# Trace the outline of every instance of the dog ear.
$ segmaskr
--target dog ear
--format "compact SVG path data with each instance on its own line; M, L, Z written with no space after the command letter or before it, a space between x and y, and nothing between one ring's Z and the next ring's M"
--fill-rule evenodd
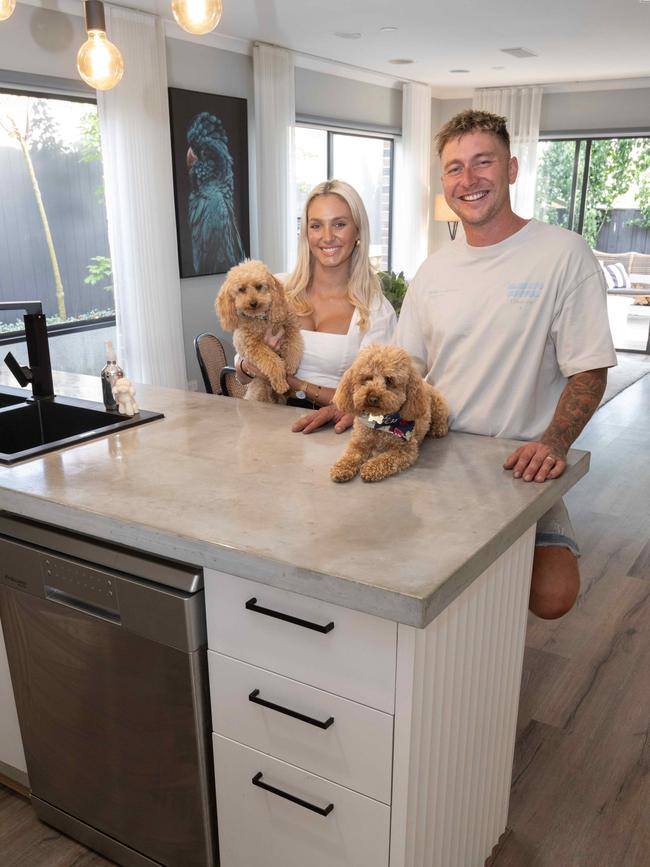
M220 320L223 329L227 331L232 331L236 330L239 324L234 301L233 292L234 287L231 281L225 280L215 302L215 310Z
M349 368L344 374L339 383L333 398L333 402L339 410L345 413L354 413L353 392L353 388L355 379L355 375L353 368Z
M426 414L426 393L422 378L412 363L406 387L406 400L400 411L400 416L406 420L414 420Z
M273 302L272 316L273 320L277 322L286 320L289 314L289 308L287 296L283 284L272 275L270 273L269 278L269 287L271 291Z

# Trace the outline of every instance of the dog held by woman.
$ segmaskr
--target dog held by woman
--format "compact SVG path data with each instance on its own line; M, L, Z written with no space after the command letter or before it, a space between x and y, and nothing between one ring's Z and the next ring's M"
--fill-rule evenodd
M417 459L420 444L429 432L435 437L444 437L448 431L448 407L440 392L422 379L407 352L398 346L372 344L361 351L352 365L342 377L334 397L334 402L341 412L355 414L355 420L351 439L343 455L330 469L331 479L336 482L347 482L359 473L363 481L370 482L378 481L412 466Z
M286 403L284 395L290 388L286 378L287 374L294 374L298 368L303 352L303 342L296 314L290 309L283 286L261 261L247 260L230 269L216 299L215 308L223 329L233 332L233 343L239 355L248 359L265 374L266 379L257 377L249 384L246 393L246 399L274 403ZM277 333L282 326L284 333L275 351L264 342L264 334L270 325Z

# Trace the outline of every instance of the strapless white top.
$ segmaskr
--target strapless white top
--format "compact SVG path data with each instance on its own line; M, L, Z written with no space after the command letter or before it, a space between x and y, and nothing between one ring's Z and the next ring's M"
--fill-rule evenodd
M359 311L355 308L347 334L337 334L306 330L301 330L304 343L304 351L296 377L313 384L332 388L336 388L342 375L351 365L360 349L371 343L391 343L397 320L393 307L383 295L381 301L370 313L367 331L362 334L358 329Z

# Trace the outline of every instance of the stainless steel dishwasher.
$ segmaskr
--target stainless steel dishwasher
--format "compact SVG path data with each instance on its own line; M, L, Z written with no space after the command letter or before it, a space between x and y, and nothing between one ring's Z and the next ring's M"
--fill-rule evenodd
M213 794L203 583L202 570L0 512L0 609L34 807L39 818L125 867L213 867L216 863L216 811Z

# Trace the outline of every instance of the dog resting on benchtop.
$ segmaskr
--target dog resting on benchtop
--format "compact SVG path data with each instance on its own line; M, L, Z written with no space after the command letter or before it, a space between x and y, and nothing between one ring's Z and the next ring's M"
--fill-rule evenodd
M334 402L340 411L355 415L352 437L344 453L331 469L330 475L334 482L347 482L359 473L363 481L370 482L378 481L412 466L417 459L420 445L427 433L443 438L448 432L448 407L440 392L422 379L407 352L397 346L372 344L361 351L352 365L343 376L334 396Z
M247 260L230 269L216 299L215 307L222 326L226 331L233 331L233 343L238 354L248 360L263 372L266 379L257 377L247 386L246 399L274 403L286 403L284 396L290 387L286 379L287 374L293 375L298 368L303 352L303 342L296 314L290 309L283 286L261 261ZM276 349L271 349L264 341L264 334L270 325L276 333L283 327L284 333Z

